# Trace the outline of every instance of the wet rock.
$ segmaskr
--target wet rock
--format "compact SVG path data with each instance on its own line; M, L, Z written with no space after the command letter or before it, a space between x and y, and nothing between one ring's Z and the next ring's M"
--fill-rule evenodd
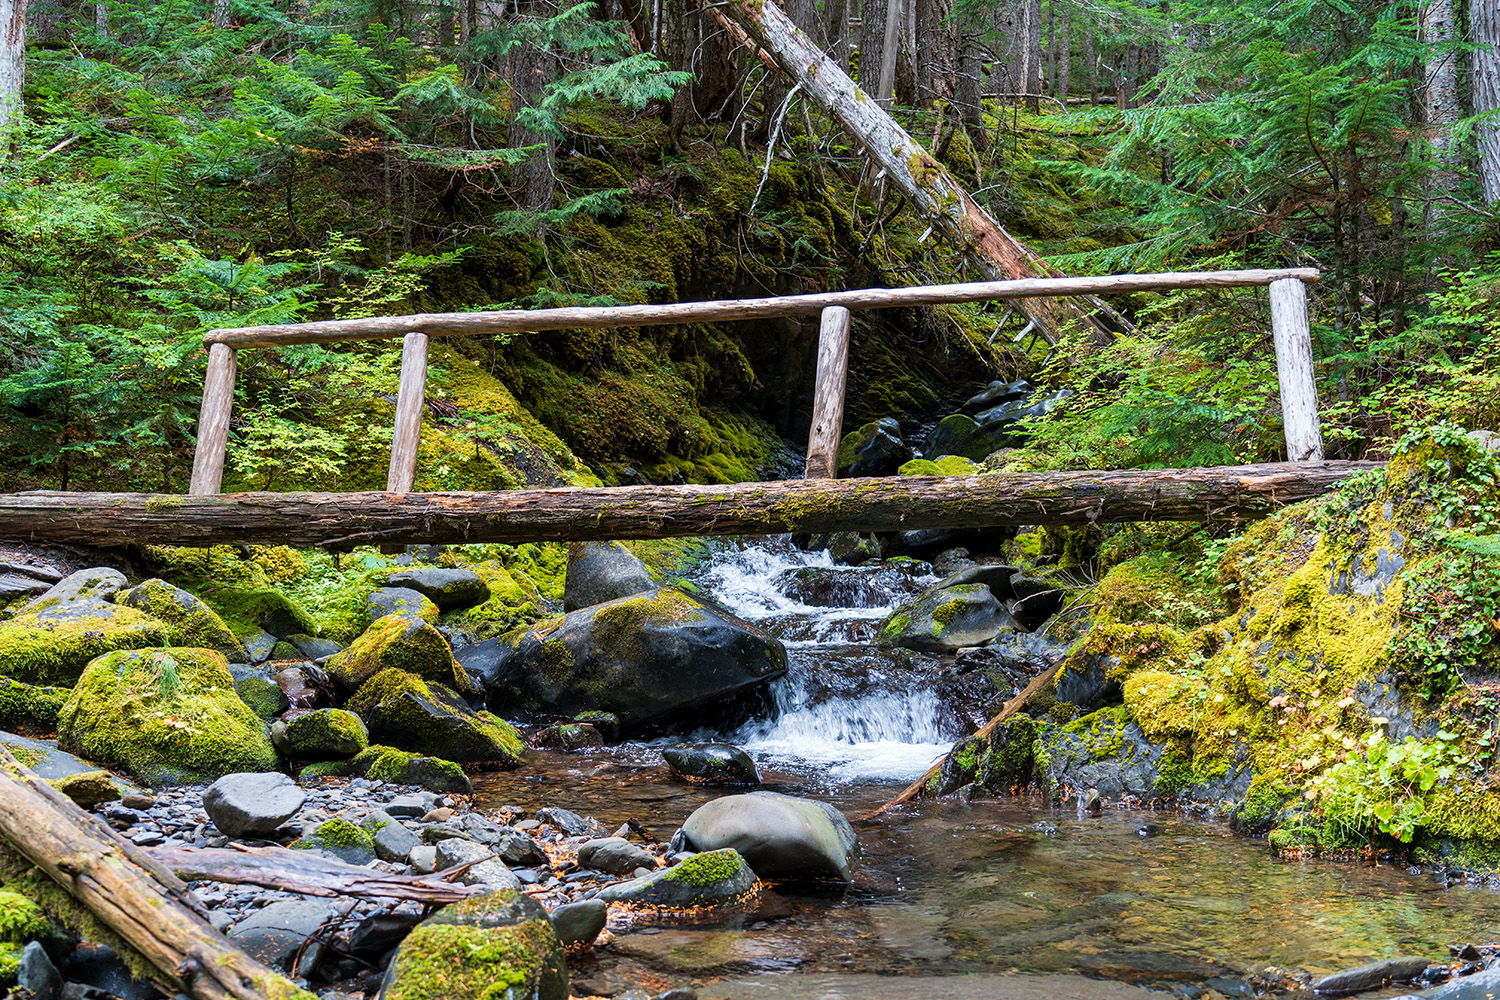
M844 435L840 442L837 457L837 474L841 477L861 477L894 475L901 465L913 457L913 450L902 439L899 423L893 418L887 417L866 424Z
M341 651L344 647L332 640L318 636L303 634L295 634L286 637L284 641L292 645L301 656L311 661L318 661L323 660Z
M1035 723L1026 715L1018 714L1000 724L986 736L973 736L959 742L945 757L938 771L936 795L948 795L967 788L966 797L1000 796L1030 784L1035 772L1034 745L1037 731Z
M535 817L538 822L551 825L571 836L580 836L585 835L598 838L608 836L610 831L593 818L586 818L562 807L550 806L538 810Z
M312 831L292 843L291 848L299 850L316 850L351 865L365 865L377 859L372 837L366 829L342 817L336 817L322 823Z
M946 578L964 569L974 566L975 564L968 549L961 547L956 547L939 552L932 560L933 569L934 573ZM963 582L972 581L944 579L941 585L945 586Z
M416 834L409 830L387 812L382 810L374 810L361 823L371 835L374 852L379 859L391 862L404 862L414 848L421 846L421 840Z
M271 728L271 736L276 746L289 756L304 760L322 760L352 757L366 749L369 743L365 725L357 715L345 710L324 708L298 715L287 722L277 722Z
M45 780L55 780L99 770L97 765L83 760L58 748L56 741L26 737L10 732L0 731L0 739L13 753L17 753L28 767Z
M1010 588L1016 602L1013 608L1013 615L1028 629L1038 628L1059 610L1067 596L1067 588L1060 582L1048 576L1019 570L1010 577Z
M833 561L840 565L856 565L881 558L881 546L877 537L871 533L862 534L853 532L835 532L828 536L826 546Z
M66 795L82 808L88 810L105 802L115 801L121 798L120 790L109 773L102 770L95 770L79 774L72 775L50 782L60 791Z
M1053 822L1043 820L1036 823L1030 829L1042 836L1049 837L1056 836L1058 832L1058 828Z
M440 871L459 865L472 864L467 870L459 875L456 880L467 885L486 885L501 889L520 889L520 882L504 863L489 847L472 841L459 838L450 838L439 841L436 846L435 863Z
M967 584L982 584L989 588L992 595L999 601L1006 601L1012 597L1011 577L1019 571L1016 567L1000 563L988 564L972 564L957 567L931 588L938 589ZM934 562L934 573L939 572L936 562Z
M753 761L743 750L728 744L706 743L702 744L686 744L663 749L662 756L674 773L690 782L718 785L759 785L761 780Z
M420 592L444 611L458 609L480 604L488 600L490 595L489 588L474 571L466 569L421 568L397 572L388 577L386 582L389 587L406 588Z
M529 897L515 890L500 890L447 906L418 925L405 939L389 967L380 994L383 1000L430 1000L435 997L489 997L495 1000L568 1000L569 990L563 947L544 909Z
M733 905L741 900L757 886L756 874L741 855L730 847L697 854L675 866L640 878L607 886L595 897L607 903L620 903L671 910L692 909Z
M568 723L549 726L537 733L533 738L533 745L541 748L565 751L573 751L604 746L604 739L593 725L585 723Z
M848 882L859 857L856 834L843 814L826 803L765 791L721 797L700 807L685 820L681 832L685 845L692 850L709 852L733 847L758 874L765 876L797 873L834 874Z
M30 941L22 950L17 975L17 984L30 1000L57 1000L63 985L63 979L40 942Z
M1339 972L1316 981L1311 985L1314 991L1323 995L1340 996L1375 989L1391 981L1405 982L1414 980L1428 967L1429 960L1422 957L1405 956Z
M949 652L965 647L982 645L1017 624L984 584L961 584L956 586L929 589L912 602L897 609L882 624L878 642L927 652Z
M1450 981L1416 995L1424 1000L1493 1000L1500 992L1500 964ZM1416 1000L1410 996L1403 996L1395 1000Z
M960 412L971 415L977 414L991 409L1002 404L1023 400L1032 392L1032 386L1025 380L1017 380L1010 382L995 380L985 389L971 398L960 408Z
M228 936L241 948L255 958L273 969L290 971L289 963L295 954L333 915L333 908L327 904L309 899L278 900L262 908L231 929Z
M65 980L61 995L66 1000L72 997L81 997L90 1000L102 993L118 1000L162 1000L163 994L149 981L135 979L118 955L110 947L99 945L82 945L63 958L59 970Z
M570 612L652 590L659 585L648 567L620 542L579 542L570 544L565 578L564 611Z
M648 851L620 837L608 837L589 841L579 846L577 858L580 866L618 875L633 873L637 868L654 869L659 865L657 858Z
M575 715L573 719L575 723L592 725L605 741L612 741L618 738L620 734L620 721L618 716L611 712L597 711L584 711Z
M603 900L591 899L563 905L552 911L550 918L559 939L565 947L575 945L590 946L607 924L608 906Z
M669 587L575 611L461 650L462 666L486 679L490 706L506 714L517 709L570 716L585 709L614 712L626 729L715 704L762 688L786 672L786 650L780 641L764 631Z
M525 749L513 726L488 713L476 713L452 690L396 669L386 669L365 683L346 706L364 720L373 742L460 763L493 763L503 767L518 764Z
M438 606L419 591L406 587L385 587L377 589L367 596L365 603L367 621L371 624L388 615L418 619L435 624L441 612Z
M374 958L378 958L399 945L422 920L419 914L403 912L375 913L361 920L349 936L349 949L352 954Z
M471 681L455 660L452 648L437 629L421 619L390 615L376 621L345 650L330 657L324 665L328 675L342 692L352 693L382 670L397 669L462 693L473 692Z
M206 789L202 798L203 808L214 825L227 836L238 838L253 838L268 835L300 811L306 800L306 794L290 777L279 773L236 773L222 776Z
M152 578L130 588L119 590L114 596L115 603L138 610L171 626L174 633L172 639L175 645L216 649L232 662L248 662L248 651L218 614L198 597L161 579Z
M1119 704L1123 698L1123 689L1120 681L1116 675L1121 664L1120 658L1110 654L1084 654L1073 658L1058 674L1055 684L1056 701L1071 703L1076 706L1080 714L1086 714L1109 705Z

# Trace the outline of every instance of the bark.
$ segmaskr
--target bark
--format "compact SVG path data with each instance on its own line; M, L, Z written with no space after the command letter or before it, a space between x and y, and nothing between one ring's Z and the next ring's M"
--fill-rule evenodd
M875 97L878 102L888 107L894 94L898 52L900 42L904 5L913 0L886 0L885 16L879 77Z
M212 7L212 27L218 30L228 29L230 23L230 0L213 0Z
M983 126L983 111L981 100L983 65L977 26L967 23L961 30L954 84L954 102L971 142L977 150L984 152L988 147L988 135Z
M1058 67L1054 95L1066 105L1071 83L1071 61L1072 57L1071 38L1071 11L1065 5L1059 13L1057 52Z
M1014 0L998 3L994 13L993 29L996 37L993 50L988 91L993 92L1016 92L1021 91L1015 39L1021 34L1024 21L1023 4Z
M1057 92L1057 29L1056 3L1049 3L1045 14L1046 24L1046 93L1056 96Z
M1470 0L1470 29L1475 47L1471 55L1473 111L1478 114L1500 110L1500 0ZM1483 195L1487 203L1500 202L1500 121L1482 122L1477 128L1478 164Z
M370 898L381 897L439 904L452 903L493 890L489 887L445 881L478 861L431 875L387 875L372 869L314 856L311 852L275 847L240 846L235 849L203 849L183 846L154 848L147 853L156 862L182 879L254 885L321 897L349 896Z
M1001 228L929 153L801 35L772 1L732 0L724 5L724 14L739 24L762 48L776 58L783 71L799 82L807 96L822 105L880 167L913 208L992 280L1051 273L1049 266ZM1109 332L1077 304L1067 300L1023 300L1018 307L1054 342L1069 321L1081 321L1097 341L1108 342Z
M1118 523L1149 521L1231 521L1258 518L1284 505L1319 496L1354 473L1379 466L1364 462L1312 462L1175 470L1140 470L789 481L708 486L639 486L608 488L563 488L476 493L250 493L189 497L147 494L34 492L0 496L0 537L26 541L111 546L162 544L201 546L230 542L342 548L361 544L578 541L796 532L881 531L1008 525Z
M734 95L737 81L737 61L734 51L734 42L725 27L702 20L701 13L694 15L700 19L701 44L697 47L693 68L696 78L692 91L692 98L697 118L707 120L720 115Z
M939 100L952 100L956 97L955 75L955 53L957 46L957 27L952 18L953 8L952 0L916 0L919 68L917 78L918 89L917 102L921 107L929 107Z
M1134 43L1127 45L1122 75L1117 85L1117 108L1123 110L1132 107L1137 77L1139 72L1140 50Z
M27 21L27 0L0 0L0 28L4 33L0 43L0 155L4 154L9 144L11 131L20 120L24 112L25 50Z
M1041 0L1030 0L1027 9L1026 21L1027 33L1025 41L1026 59L1023 92L1032 95L1039 95L1042 91L1041 22L1042 18ZM1039 113L1040 108L1039 100L1035 97L1026 98L1027 110L1033 114Z
M535 210L547 210L553 206L556 186L555 167L555 137L549 132L532 128L513 122L509 131L509 143L512 148L537 147L531 155L513 168L512 175L522 207ZM534 106L540 101L545 85L551 81L557 60L551 53L533 45L522 43L509 53L509 78L516 95L517 107ZM558 12L554 0L524 0L519 4L523 16L538 19L550 18Z
M667 15L664 21L664 59L672 70L690 70L698 20L696 15L690 17L687 0L666 0ZM673 95L669 111L669 130L674 150L680 153L683 149L682 135L685 129L694 123L693 94L691 85L677 87Z
M188 888L169 870L38 777L0 745L0 837L66 891L154 966L169 992L180 991L200 1000L312 1000L312 996L246 954L211 926L205 910Z
M1091 106L1098 104L1098 92L1094 35L1091 27L1085 33L1085 62L1087 69L1087 75Z
M849 24L850 12L849 0L824 0L824 50L828 57L847 73L850 67L850 28Z
M1428 195L1424 223L1431 234L1438 235L1445 227L1444 218L1452 212L1452 205L1442 200L1442 196L1455 194L1460 182L1459 165L1451 130L1462 114L1459 99L1459 86L1456 14L1454 0L1427 0L1420 9L1420 36L1428 48L1423 96L1423 111L1434 160L1426 181Z
M878 92L885 43L887 0L860 0L861 20L858 41L858 78L863 89L872 96Z

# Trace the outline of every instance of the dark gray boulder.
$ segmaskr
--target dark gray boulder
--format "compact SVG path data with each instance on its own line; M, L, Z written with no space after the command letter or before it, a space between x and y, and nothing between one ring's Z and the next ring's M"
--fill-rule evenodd
M1404 956L1342 971L1315 981L1312 985L1313 992L1330 996L1341 996L1376 989L1391 981L1404 982L1415 980L1431 963L1424 957Z
M383 587L375 590L367 596L365 603L367 620L371 623L388 615L397 615L435 622L441 613L439 607L420 591L407 587Z
M842 477L862 477L894 475L901 465L913 458L913 449L903 441L899 423L893 418L888 417L865 424L843 436L837 454L838 475Z
M63 985L63 978L39 941L31 941L26 944L22 952L17 973L17 984L31 1000L57 1000Z
M655 589L658 583L647 566L619 542L591 542L571 543L569 550L564 593L564 610L569 612Z
M921 594L916 600L897 609L882 624L877 642L927 652L951 652L961 648L979 646L994 639L1006 630L1019 627L1016 622L985 585L976 583L933 587Z
M598 898L561 905L549 915L559 940L566 947L574 945L590 945L604 929L608 916L608 905Z
M762 687L787 672L786 649L779 640L760 629L672 588L662 588L552 618L459 651L460 665L485 681L490 708L503 715L529 712L568 716L587 710L614 712L625 730L722 702Z
M288 970L288 963L297 952L333 914L333 909L329 904L308 899L276 901L260 909L230 930L228 935L236 945L267 966L279 970Z
M752 759L740 748L728 744L714 743L699 744L686 744L667 748L662 751L662 756L674 773L694 783L721 785L760 785L760 777Z
M680 831L686 846L691 850L710 851L733 847L759 875L812 874L832 874L849 881L858 858L857 837L845 816L827 803L764 791L723 797L707 803L690 815Z
M291 778L284 774L240 772L226 775L218 779L204 791L202 802L204 809L215 826L227 836L239 838L262 837L272 832L301 810L306 798L305 793Z
M1493 1000L1500 992L1500 964L1468 976L1456 979L1415 995L1395 998L1395 1000L1415 1000L1419 997L1423 1000Z
M614 902L666 910L696 909L731 905L740 901L757 886L757 876L742 856L732 849L726 848L697 854L670 868L626 882L616 883L601 889L596 898L607 903Z
M633 873L637 868L656 869L660 861L651 852L620 837L608 837L587 841L579 847L577 857L580 866L618 875Z
M995 380L985 389L971 398L960 408L962 413L973 415L989 410L1002 404L1025 399L1033 391L1030 383L1025 380L1017 380L1010 382Z
M394 816L383 810L373 810L362 820L361 825L370 833L375 854L379 859L390 862L404 862L413 848L421 846L421 840L415 833L405 827Z
M401 571L390 575L386 582L388 587L408 588L423 594L444 611L468 607L482 603L490 598L489 588L476 573L468 569L420 568Z

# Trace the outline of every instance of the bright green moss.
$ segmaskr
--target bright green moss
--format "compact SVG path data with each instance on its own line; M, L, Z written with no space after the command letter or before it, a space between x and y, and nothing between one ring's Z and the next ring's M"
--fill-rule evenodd
M20 732L31 735L43 735L55 732L58 714L69 693L65 688L32 686L7 677L0 677L0 729Z
M525 746L513 726L487 711L473 712L450 690L395 669L385 669L366 682L345 706L362 718L375 739L399 743L421 753L468 762L486 762L512 767L524 757Z
M321 823L312 835L299 839L290 846L296 849L325 848L333 849L362 848L373 849L373 840L370 832L345 819L336 817Z
M665 880L700 888L712 886L736 877L744 863L731 847L697 854L668 869L664 875Z
M204 592L204 599L238 637L243 638L262 630L278 637L293 635L319 635L320 631L318 624L306 611L280 592L269 589L245 589L226 587Z
M472 684L468 676L457 663L446 640L432 625L420 620L388 615L377 620L348 648L330 657L324 668L343 691L352 692L382 670L396 670L439 683L461 692L471 692Z
M12 890L0 888L0 943L21 944L47 936L49 929L48 921L41 907L30 898Z
M1095 761L1119 757L1123 744L1123 728L1133 720L1128 706L1122 704L1104 708L1074 721L1062 727L1063 732L1082 738L1084 746Z
M0 675L35 684L72 684L90 660L114 650L143 648L165 645L169 640L170 628L165 624L131 608L112 607L107 614L61 621L25 615L0 624Z
M898 476L933 476L976 475L984 471L982 467L970 459L962 456L948 455L935 460L925 459L914 459L903 464L898 470Z
M386 1000L453 1000L460 997L478 1000L531 1000L541 994L539 980L561 978L564 996L567 984L561 958L561 946L550 924L543 918L497 927L423 923L408 935L395 959L392 984L383 994Z
M1150 552L1115 565L1091 592L1096 620L1121 623L1158 622L1189 628L1205 623L1219 612L1216 593L1208 593L1190 588L1182 574L1181 559L1171 553Z
M48 754L39 748L15 743L6 742L0 744L6 748L19 763L28 768L34 769L46 760Z
M240 641L221 618L203 601L159 578L152 578L115 595L114 602L143 612L169 625L172 631L171 640L174 645L215 649L226 653L243 651Z
M286 738L295 749L296 755L305 758L315 758L321 756L354 756L368 747L367 732L359 717L351 712L337 709L321 709L296 716L287 723Z
M236 681L234 687L241 700L261 719L268 722L275 721L288 706L288 700L279 685L274 681L262 676L250 676Z

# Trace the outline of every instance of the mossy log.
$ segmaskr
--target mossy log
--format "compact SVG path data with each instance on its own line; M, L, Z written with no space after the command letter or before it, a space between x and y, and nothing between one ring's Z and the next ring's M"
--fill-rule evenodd
M234 849L163 847L149 851L151 858L183 878L202 879L238 884L248 884L321 897L347 896L392 898L428 903L447 904L492 891L492 887L443 881L473 866L465 865L431 875L414 876L388 875L368 868L319 857L310 852L276 847L238 847Z
M37 776L0 745L0 836L104 923L157 969L161 985L201 1000L314 1000L313 996L240 950L212 926L204 909L181 879Z
M97 545L251 543L346 548L361 544L574 541L802 532L881 531L1014 525L1249 520L1288 504L1320 496L1341 481L1380 463L1331 461L1203 468L802 480L733 484L421 493L248 493L186 497L142 494L39 492L0 495L0 539Z

